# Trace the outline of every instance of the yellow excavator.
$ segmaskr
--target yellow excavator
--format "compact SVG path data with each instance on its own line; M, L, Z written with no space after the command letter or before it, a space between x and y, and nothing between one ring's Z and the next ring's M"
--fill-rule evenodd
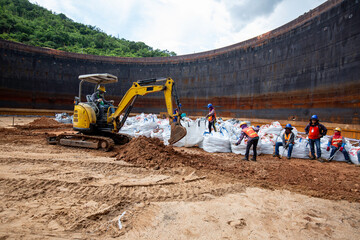
M69 146L90 148L97 149L101 149L107 151L111 150L114 144L124 144L130 141L131 137L125 134L120 134L119 131L125 123L129 115L138 96L144 96L151 93L160 92L164 92L165 101L171 127L171 132L169 144L173 144L185 137L187 133L185 128L180 124L181 114L181 104L176 92L175 83L173 79L169 78L156 78L141 80L134 82L130 88L123 97L117 107L112 105L113 101L109 104L101 106L96 102L91 99L91 95L86 95L86 102L81 102L82 86L84 82L95 83L95 91L100 86L111 83L115 83L119 80L116 76L106 73L102 74L88 74L79 76L80 83L79 86L79 96L75 97L74 105L73 124L73 129L78 132L73 134L65 133L55 136L48 136L48 143ZM178 110L179 111L173 112L173 97Z

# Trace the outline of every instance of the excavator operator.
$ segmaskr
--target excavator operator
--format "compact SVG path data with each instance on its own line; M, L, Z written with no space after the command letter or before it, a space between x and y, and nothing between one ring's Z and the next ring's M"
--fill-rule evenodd
M98 106L99 110L99 118L101 119L103 116L104 110L106 111L105 113L106 115L107 109L111 106L113 106L113 101L111 100L109 101L105 100L104 95L104 94L106 91L105 86L103 86L99 85L96 91L91 95L90 100L96 104ZM111 108L111 113L114 109L115 108Z

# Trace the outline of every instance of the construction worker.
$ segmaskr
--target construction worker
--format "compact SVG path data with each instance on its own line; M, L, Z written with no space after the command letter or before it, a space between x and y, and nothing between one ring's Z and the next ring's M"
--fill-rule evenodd
M293 128L292 128L291 124L287 124L285 128L285 132L282 134L281 139L282 137L282 142L277 142L275 146L275 152L272 157L276 157L281 158L279 154L279 147L282 146L286 149L288 149L287 159L291 159L292 150L295 143L295 136L293 132L292 131Z
M209 112L206 117L208 119L209 125L209 133L211 133L212 129L213 126L215 133L216 131L215 123L216 121L216 113L214 108L212 104L210 102L208 105Z
M181 102L178 107L178 108L175 108L173 112L173 115L175 115L173 119L173 122L177 122L179 114L179 109L181 109L182 105ZM181 115L180 118L181 120Z
M351 164L350 158L348 153L344 147L346 143L345 140L346 139L342 136L341 135L341 129L338 127L334 129L334 136L332 136L329 140L328 145L326 150L329 151L331 147L331 151L329 161L331 161L334 154L338 151L342 152L344 155L345 159L347 163Z
M319 123L319 119L317 115L313 115L310 120L308 125L306 126L305 131L308 136L311 153L311 158L309 159L313 160L316 159L315 154L315 149L314 145L316 146L317 154L317 159L319 162L323 162L323 158L321 158L321 154L320 141L321 138L326 135L327 131L326 127L323 125Z
M178 118L179 111L178 108L175 108L173 112L173 113L175 116L173 118L173 122L177 122Z
M96 103L101 102L103 102L104 105L106 101L107 102L104 97L104 93L106 92L105 86L100 85L96 88L98 89L91 95L90 99L91 101Z
M235 145L239 145L245 136L246 136L247 140L247 143L245 156L242 160L250 161L249 160L249 152L252 145L253 147L253 156L251 160L254 161L256 161L257 152L256 150L259 139L259 137L257 133L259 131L259 127L248 127L246 122L241 122L240 125L241 129L242 127L242 132L239 139Z
M360 164L360 148L357 152L358 164ZM360 140L359 142L359 147L360 145Z
M360 163L360 148L357 152L358 162L359 165ZM359 147L360 145L360 140L359 142Z
M99 116L100 120L103 116L104 115L104 111L106 111L105 115L107 113L107 109L111 106L112 106L113 101L106 101L104 97L104 93L106 92L105 86L99 85L96 91L91 95L90 100L96 104L99 109ZM114 110L114 108L110 108L111 114Z

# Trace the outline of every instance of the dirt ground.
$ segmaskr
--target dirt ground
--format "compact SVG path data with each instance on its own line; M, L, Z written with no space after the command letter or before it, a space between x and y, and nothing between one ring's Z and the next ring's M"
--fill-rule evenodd
M207 153L197 148L178 148L166 147L159 141L155 139L138 138L123 146L117 146L110 152L73 148L46 144L46 133L72 131L69 125L58 124L47 118L15 118L15 125L21 125L11 129L12 117L0 117L0 187L0 239L62 239L66 238L95 239L271 239L360 239L360 167L339 162L325 163L300 159L275 159L268 155L260 156L257 162L249 162L241 161L242 156L226 153Z

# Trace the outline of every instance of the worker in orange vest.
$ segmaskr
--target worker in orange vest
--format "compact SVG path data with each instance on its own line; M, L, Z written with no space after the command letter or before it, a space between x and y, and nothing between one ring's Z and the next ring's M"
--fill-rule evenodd
M330 147L331 149L330 158L328 159L331 159L335 153L337 151L341 151L344 155L345 159L347 163L351 164L350 158L348 153L344 147L346 143L345 144L345 139L342 135L341 137L341 129L337 127L337 128L334 129L334 136L332 136L329 140L328 145L326 150L329 151L330 151ZM332 160L328 160L330 161Z
M276 157L281 158L279 154L279 147L283 145L284 149L288 149L287 159L291 159L291 156L294 144L295 144L295 135L292 131L293 127L292 128L291 124L287 124L285 128L285 132L281 135L282 142L277 142L275 145L275 152L272 157Z
M209 132L210 134L212 130L212 126L213 127L215 132L216 132L215 124L216 120L216 114L215 109L211 103L209 103L208 106L209 112L206 117L208 118L209 126L208 124Z
M242 132L239 139L235 144L235 145L239 145L243 139L245 137L246 137L248 141L247 142L245 157L241 160L244 160L249 161L249 152L252 145L253 147L253 156L251 160L256 162L257 152L256 150L259 139L258 133L259 129L259 127L248 127L246 122L241 122L240 125L241 129L242 127Z
M313 160L316 159L315 156L315 147L316 145L317 154L317 158L319 162L323 162L323 158L321 158L321 154L320 141L321 138L326 135L327 131L326 127L323 125L319 123L319 119L317 115L313 115L310 120L309 124L306 126L305 131L308 136L311 153L311 158L309 158Z

